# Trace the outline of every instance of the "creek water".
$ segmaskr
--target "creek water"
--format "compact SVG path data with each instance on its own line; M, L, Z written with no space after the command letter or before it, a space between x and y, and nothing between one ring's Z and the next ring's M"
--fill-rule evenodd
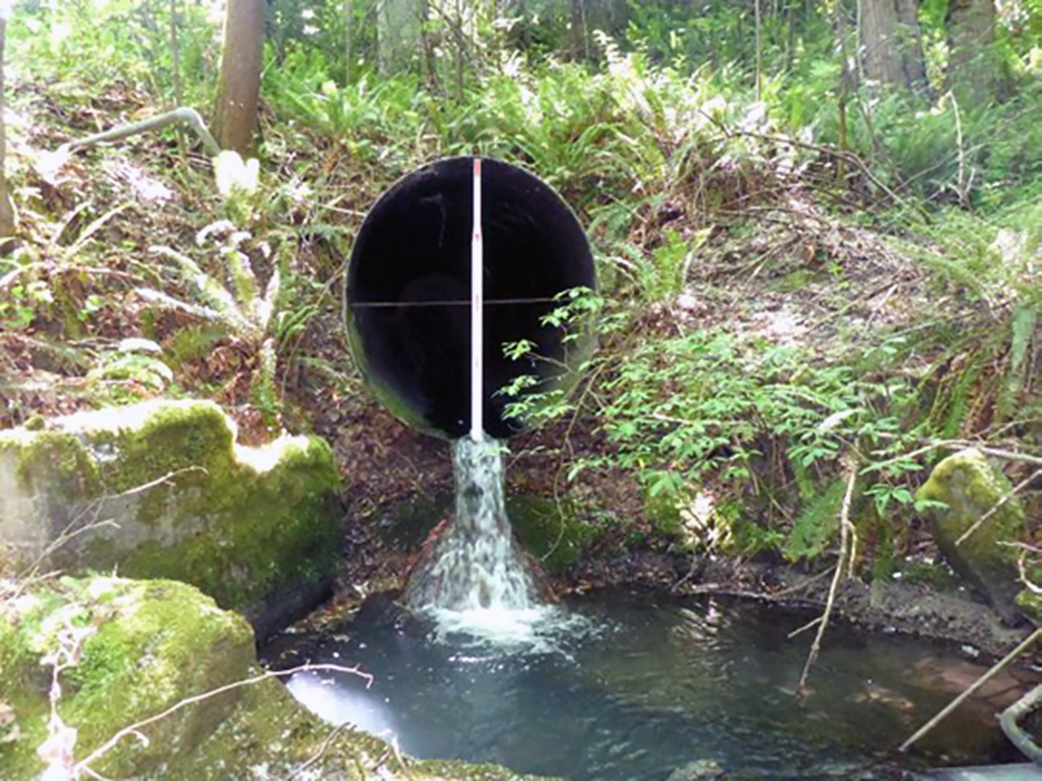
M615 592L591 595L559 606L525 641L496 642L464 633L450 633L395 608L389 600L364 607L353 622L322 637L294 637L286 664L307 660L359 666L373 677L371 686L355 676L296 674L288 684L296 697L330 723L352 722L365 731L395 739L403 752L423 758L451 758L498 763L526 773L610 781L667 779L676 769L698 760L713 760L738 777L767 779L858 778L858 772L887 761L898 744L985 669L943 649L901 637L860 634L838 625L831 627L803 700L794 696L810 637L788 639L788 632L806 622L806 617L741 602L714 599L678 601ZM906 766L973 764L1001 758L1003 741L993 718L1006 687L1006 703L1013 696L1014 682L1006 680L990 690L992 701L976 700L954 714L900 762Z
M804 698L794 696L812 633L788 637L810 617L725 599L678 600L619 591L595 594L558 605L538 604L534 584L512 539L503 506L501 458L497 444L462 441L455 448L456 508L452 524L434 544L406 591L404 608L387 595L369 600L353 619L316 636L290 635L268 648L267 659L276 666L326 662L360 666L372 683L353 675L298 673L287 684L298 699L332 724L346 723L391 740L411 756L498 763L520 772L590 781L655 781L696 777L693 763L715 762L735 779L890 778L894 748L985 669L947 650L901 637L860 634L838 625L831 626ZM970 764L1000 759L1004 744L993 715L1017 696L1017 681L997 679L986 692L992 701L976 700L954 714L900 762L904 766Z

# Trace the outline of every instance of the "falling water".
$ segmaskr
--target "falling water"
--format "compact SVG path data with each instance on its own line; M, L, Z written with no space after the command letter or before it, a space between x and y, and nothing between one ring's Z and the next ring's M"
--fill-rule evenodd
M446 530L433 544L411 579L406 592L406 599L411 608L458 613L515 614L535 609L536 586L513 535L504 507L502 446L494 440L475 441L468 436L457 440L454 453L455 497L454 519Z

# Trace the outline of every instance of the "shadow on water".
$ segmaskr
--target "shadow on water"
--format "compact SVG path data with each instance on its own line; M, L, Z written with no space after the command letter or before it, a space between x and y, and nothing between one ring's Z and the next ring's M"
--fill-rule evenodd
M436 633L430 625L401 612L385 597L366 606L340 634L287 638L269 650L287 666L305 661L359 664L374 679L368 690L358 677L295 676L288 685L297 697L330 723L351 722L372 733L396 739L402 751L421 758L453 758L502 764L521 772L607 781L666 779L672 771L698 760L714 760L738 778L859 778L862 770L885 763L890 751L984 669L948 652L907 638L861 634L841 627L831 627L805 699L793 697L810 637L787 638L807 617L746 603L715 599L676 601L612 592L585 597L555 610L526 642L507 647ZM1016 695L1016 682L1007 678L946 722L902 762L913 766L967 764L1002 759L1005 748L993 714Z

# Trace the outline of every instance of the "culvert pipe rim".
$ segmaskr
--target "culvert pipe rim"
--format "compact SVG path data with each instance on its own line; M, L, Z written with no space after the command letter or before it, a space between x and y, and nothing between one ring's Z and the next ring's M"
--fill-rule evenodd
M375 202L363 222L352 250L345 283L345 316L351 350L375 396L399 419L423 432L455 440L467 434L470 426L471 335L470 322L470 256L473 231L473 157L453 157L426 165L400 179ZM522 374L538 378L528 394L567 387L594 346L591 321L572 323L569 330L548 324L544 318L562 304L556 298L569 289L598 287L593 257L584 232L574 212L552 188L536 176L510 163L481 157L484 325L482 418L486 435L503 439L526 429L528 422L507 415L506 406L515 400L501 391ZM524 340L536 345L532 353L519 361L507 357L503 346Z

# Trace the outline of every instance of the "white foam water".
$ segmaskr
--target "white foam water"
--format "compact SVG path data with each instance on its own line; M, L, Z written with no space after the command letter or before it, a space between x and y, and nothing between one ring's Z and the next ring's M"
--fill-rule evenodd
M437 625L435 636L439 639L462 635L504 646L530 646L538 642L543 627L561 612L538 601L536 583L514 538L504 504L503 477L503 446L494 440L464 437L457 441L454 452L455 504L453 520L413 575L406 592L406 601L413 609L433 616Z

